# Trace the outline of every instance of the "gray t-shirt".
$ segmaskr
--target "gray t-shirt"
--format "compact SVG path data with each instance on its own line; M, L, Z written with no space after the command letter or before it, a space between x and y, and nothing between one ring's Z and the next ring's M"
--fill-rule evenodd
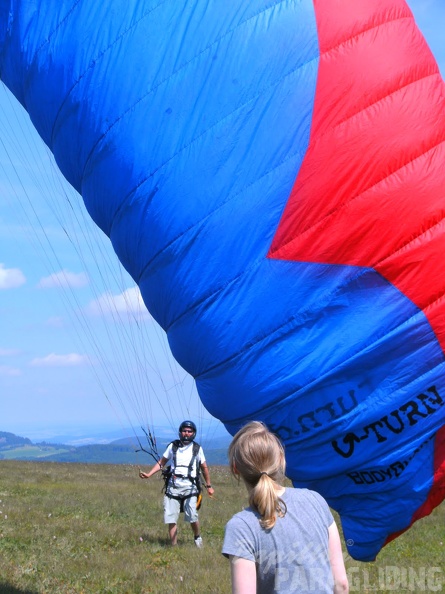
M317 493L306 489L286 488L281 498L287 506L287 512L283 518L278 518L274 527L270 530L264 530L259 523L259 515L250 507L237 514L227 523L222 551L225 556L233 555L256 562L257 575L257 593L262 594L280 593L319 594L332 594L334 586L328 551L328 529L334 520L326 501Z

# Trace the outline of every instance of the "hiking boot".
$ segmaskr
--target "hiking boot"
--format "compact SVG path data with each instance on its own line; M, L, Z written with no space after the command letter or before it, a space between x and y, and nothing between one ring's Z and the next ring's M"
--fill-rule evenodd
M198 548L202 548L203 546L203 541L201 536L196 536L194 540L195 544Z

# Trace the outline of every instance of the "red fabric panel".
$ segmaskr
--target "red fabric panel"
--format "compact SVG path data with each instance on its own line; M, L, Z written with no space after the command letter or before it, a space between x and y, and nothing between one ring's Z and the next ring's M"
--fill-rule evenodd
M388 1L343 2L341 13L336 12L337 3L327 0L316 0L316 5L321 53L310 144L270 250L269 256L280 259L373 267L422 309L445 292L445 246L442 220L445 209L445 100L444 87L436 64L405 3ZM445 347L445 337L442 331L438 336ZM431 322L434 328L435 315L431 309ZM362 24L351 29L351 22Z
M314 0L321 51L310 143L269 252L269 257L279 259L372 267L395 286L424 311L441 345L445 351L445 222L445 89L435 61L403 0L344 0L341 5L331 0ZM426 515L445 498L445 428L441 428L435 439L434 483L427 500L417 511L412 522Z

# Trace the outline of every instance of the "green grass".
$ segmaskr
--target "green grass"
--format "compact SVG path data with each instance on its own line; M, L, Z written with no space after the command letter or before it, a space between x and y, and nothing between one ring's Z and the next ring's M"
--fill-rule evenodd
M227 467L213 467L211 475L216 492L213 501L205 495L200 515L204 548L199 550L194 546L191 530L181 519L179 526L179 547L168 547L167 531L162 519L162 482L155 477L148 481L139 480L137 467L120 465L67 464L40 462L0 461L0 593L31 594L84 594L193 593L230 593L229 563L220 554L226 520L245 505L245 491L229 474ZM347 558L352 592L416 592L445 590L445 509L443 505L383 550L375 563L363 564Z

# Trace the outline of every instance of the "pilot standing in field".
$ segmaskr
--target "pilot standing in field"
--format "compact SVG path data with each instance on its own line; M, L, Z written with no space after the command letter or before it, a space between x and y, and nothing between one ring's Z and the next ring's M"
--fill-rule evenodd
M166 486L164 500L164 523L168 524L170 541L172 546L177 545L177 523L180 512L184 512L184 520L190 523L194 536L195 545L200 549L203 545L198 516L198 510L200 505L201 491L200 471L202 471L205 482L205 487L209 496L213 496L214 490L211 485L210 476L203 449L195 440L197 430L194 422L186 420L181 423L178 431L179 439L175 440L168 445L162 457L151 469L148 473L140 471L139 477L146 480L162 469L166 479ZM168 469L164 469L169 462Z

